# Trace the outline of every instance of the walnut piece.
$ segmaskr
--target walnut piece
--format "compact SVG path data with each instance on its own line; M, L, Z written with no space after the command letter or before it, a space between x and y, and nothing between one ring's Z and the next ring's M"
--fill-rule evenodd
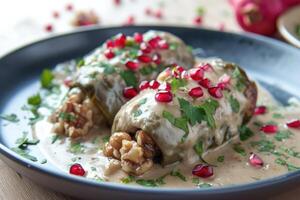
M157 149L154 141L145 132L141 131L137 131L135 137L136 141L132 139L128 133L122 132L117 132L112 134L109 141L105 146L103 151L105 156L114 158L121 161L122 170L130 174L136 175L140 175L146 172L152 168L153 164L153 159L156 154Z
M66 135L73 138L81 137L88 134L88 133L92 128L99 118L101 118L98 111L95 108L92 101L87 97L81 91L77 91L79 92L69 94L66 101L63 104L50 118L50 121L54 123L53 130L54 133L59 134Z

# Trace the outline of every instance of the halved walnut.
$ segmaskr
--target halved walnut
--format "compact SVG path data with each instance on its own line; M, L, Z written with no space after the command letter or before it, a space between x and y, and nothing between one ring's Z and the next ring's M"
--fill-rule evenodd
M140 175L144 173L150 169L153 165L153 159L157 153L157 149L155 144L151 137L148 136L145 132L141 131L137 131L135 137L136 141L132 139L128 133L122 132L117 132L111 135L109 142L105 146L103 151L105 156L114 158L121 161L122 170L130 174L136 175Z
M88 133L99 118L101 118L97 110L95 110L93 103L90 99L86 97L82 91L78 90L74 93L70 93L63 105L50 117L50 121L54 123L53 130L54 133L67 135L68 136L74 138L80 137L85 135Z

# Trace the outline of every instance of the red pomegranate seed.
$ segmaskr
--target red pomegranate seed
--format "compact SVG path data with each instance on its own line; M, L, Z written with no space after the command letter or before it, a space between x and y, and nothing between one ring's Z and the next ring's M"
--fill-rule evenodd
M277 125L271 124L267 124L269 125L264 125L264 126L260 128L260 130L267 134L273 134L277 132L278 130L278 129Z
M197 165L193 168L192 173L195 177L196 176L203 178L208 178L212 176L213 176L214 172L213 174L213 167L205 164L199 164Z
M125 47L126 41L126 35L124 34L119 34L115 40L114 42L116 47L123 48Z
M161 49L169 49L169 45L166 40L161 40L159 41L158 42L158 47Z
M149 82L149 85L151 89L157 89L160 85L160 83L158 81L154 80L153 80Z
M52 32L53 30L53 26L50 24L49 24L45 26L45 31L48 32Z
M143 35L140 33L134 33L134 36L133 36L136 43L142 43L143 41Z
M124 88L123 92L123 96L126 98L130 99L134 97L138 94L137 90L133 87L128 87Z
M164 83L160 84L160 86L158 88L158 90L171 91L171 85L168 83Z
M149 56L145 54L142 54L138 56L138 60L143 63L148 63L152 62L152 58Z
M286 125L290 128L300 128L300 120L295 120L288 122Z
M149 88L149 81L142 81L139 86L139 89L142 90Z
M128 25L133 25L135 23L135 19L134 16L131 15L130 17L129 15L125 23L123 24Z
M147 53L146 54L151 52L152 50L152 48L147 44L143 42L143 43L140 44L140 48L143 53Z
M135 70L139 67L139 63L134 61L127 61L125 64L127 68L131 70Z
M219 83L216 85L223 90L227 89L230 83L231 77L229 75L226 74L222 75L219 79Z
M194 98L202 97L203 95L203 91L201 87L197 87L193 88L188 92L189 96L190 96Z
M173 68L172 71L172 76L176 78L180 78L182 73L186 70L181 66L175 65L177 66Z
M266 113L267 111L267 110L266 106L257 106L254 111L254 115L261 115Z
M198 81L202 79L204 75L204 73L202 69L200 68L194 68L189 70L190 76L193 80Z
M110 40L107 40L106 43L106 47L109 48L114 48L115 46L115 45L114 41Z
M210 88L211 86L211 81L207 78L200 80L199 83L202 87L206 88Z
M74 8L72 4L67 4L66 7L67 12L68 11L72 11Z
M158 48L159 46L159 41L162 40L160 36L157 36L153 38L148 41L148 43L150 46L150 47L154 48Z
M110 49L106 49L104 52L104 54L107 59L111 59L111 58L115 57L115 53Z
M201 66L199 67L204 71L213 71L213 67L209 64L208 63Z
M157 10L154 14L155 17L159 19L162 19L163 15L162 16L162 11L161 10Z
M217 98L222 98L223 96L223 94L221 88L217 87L212 87L208 88L208 91L211 96Z
M152 61L156 64L158 65L161 64L161 56L158 54L154 54L152 58Z
M156 101L160 102L167 103L172 101L173 97L172 93L169 91L158 91L155 96Z
M151 8L145 8L145 14L148 15L152 15L152 11Z
M201 25L203 20L202 16L196 16L193 21L195 25Z
M263 160L257 155L253 153L252 152L249 158L249 162L252 166L257 167L262 167L264 164Z
M69 173L75 175L79 176L83 176L85 175L85 171L81 165L77 163L76 163L72 165L69 170Z
M181 79L188 79L190 77L188 72L187 71L183 71L181 74Z
M55 11L54 11L52 15L53 15L53 17L57 19L58 18L60 17L59 12Z

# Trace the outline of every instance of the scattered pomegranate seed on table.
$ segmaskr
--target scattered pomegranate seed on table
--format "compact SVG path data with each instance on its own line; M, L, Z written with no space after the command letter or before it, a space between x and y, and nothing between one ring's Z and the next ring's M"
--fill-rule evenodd
M201 178L208 178L214 175L213 168L214 167L204 164L199 164L197 165L193 168L192 173L193 175Z
M267 124L269 125L265 125L260 128L261 131L267 134L273 134L277 132L278 130L278 129L277 125L271 124Z
M161 84L157 81L155 80L151 80L153 81L150 81L149 85L151 89L157 89L160 85Z
M134 61L127 61L125 64L127 68L131 70L135 70L138 69L139 65L139 63Z
M142 81L139 86L139 89L142 90L146 89L150 87L149 85L149 81L145 81L147 80L143 81Z
M66 10L69 11L73 11L74 7L72 4L67 4L66 6Z
M267 111L267 107L265 106L257 106L254 111L254 115L261 115L266 113Z
M105 57L108 59L113 59L111 58L115 57L115 53L111 50L113 49L106 49L104 52Z
M132 15L128 17L125 23L125 25L132 25L136 22L135 21L134 15L133 17Z
M163 17L162 11L161 10L157 10L154 14L154 16L158 19L162 19Z
M298 120L294 120L286 123L286 125L290 128L300 128L300 120L296 119Z
M208 91L211 96L217 98L222 98L223 96L223 94L221 88L217 87L212 87L208 88Z
M203 95L203 91L201 87L197 87L193 88L188 92L189 96L190 96L194 98L202 97Z
M158 102L167 103L172 101L173 97L172 93L169 91L158 91L155 96L156 101Z
M54 28L53 28L52 24L47 24L45 27L45 31L48 32L52 32Z
M202 16L197 16L193 19L193 23L198 26L202 24L203 20Z
M123 92L123 96L128 99L130 99L134 97L138 94L137 90L133 87L128 87L124 88Z
M85 175L85 171L84 169L80 164L76 163L72 165L69 170L69 173L75 175L79 176L83 176Z
M57 18L56 19L60 17L60 16L59 12L55 11L52 13L53 18Z
M263 160L257 155L253 153L252 152L249 158L249 162L252 166L257 167L262 167L264 164Z

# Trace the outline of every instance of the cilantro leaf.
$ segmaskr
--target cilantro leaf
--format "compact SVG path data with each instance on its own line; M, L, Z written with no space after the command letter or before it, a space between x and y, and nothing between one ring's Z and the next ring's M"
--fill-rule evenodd
M185 118L181 117L177 118L173 116L173 114L167 111L163 111L162 116L166 119L174 126L182 130L186 133L188 133L189 132L188 127L188 122Z
M244 91L244 90L246 87L246 80L244 75L243 75L238 67L235 67L235 68L232 74L233 78L235 78L237 80L236 85L236 89L237 87L238 91Z
M182 98L178 98L179 104L180 104L180 108L183 114L188 120L192 127L193 126L197 123L195 122L201 123L201 121L205 118L203 110L197 109L199 108L192 105L186 100Z
M122 183L127 184L133 182L135 179L135 177L131 175L130 175L126 177L123 177L121 180Z
M194 146L194 150L200 158L201 156L202 158L203 151L204 151L203 147L203 143L200 139Z
M48 89L52 86L52 82L54 78L54 76L51 71L52 70L46 69L44 69L42 73L40 78L40 82L42 87Z
M185 181L186 183L187 180L185 176L181 174L182 173L178 170L172 170L170 174L172 176L177 177L183 181Z
M104 74L109 75L107 74L112 74L116 72L115 68L111 65L107 63L101 63L101 67L105 68L104 69Z
M15 147L13 148L11 148L11 150L23 157L32 161L35 162L38 160L37 158L31 155L30 156L27 150L20 149L22 148Z
M233 147L233 150L243 156L246 156L246 152L244 148L239 144L235 144Z
M244 141L248 139L254 135L254 134L251 129L244 125L240 127L239 126L240 140L243 141Z
M215 124L214 116L213 116L215 112L219 105L218 101L217 101L213 99L209 99L205 101L203 105L202 103L202 105L198 107L202 109L203 109L205 113L205 117L204 119L207 123L210 128L215 128L216 125Z
M217 161L221 163L224 162L225 158L225 156L224 155L220 155L219 157L218 155Z
M179 79L173 78L170 82L170 83L172 90L173 93L177 91L180 87L183 87L187 85L187 80L183 79Z
M79 68L85 65L85 63L84 59L77 59L76 62L76 67Z
M143 186L148 187L157 187L158 185L155 180L147 180L143 179L140 179L136 180L136 183Z
M231 95L229 98L229 102L232 110L233 112L238 113L240 109L240 105L238 100Z
M27 100L27 103L30 105L35 106L39 106L41 103L42 102L41 97L39 93L38 93L34 95L29 97Z
M1 115L0 116L0 117L3 121L4 120L11 122L16 123L20 121L17 115L15 114L3 114Z
M282 141L282 140L290 138L291 134L292 135L294 134L290 131L288 130L285 130L277 132L275 136L273 137L278 141Z
M138 83L137 79L133 71L129 70L125 70L125 71L120 72L120 76L122 77L125 82L127 86L132 86L136 88Z

